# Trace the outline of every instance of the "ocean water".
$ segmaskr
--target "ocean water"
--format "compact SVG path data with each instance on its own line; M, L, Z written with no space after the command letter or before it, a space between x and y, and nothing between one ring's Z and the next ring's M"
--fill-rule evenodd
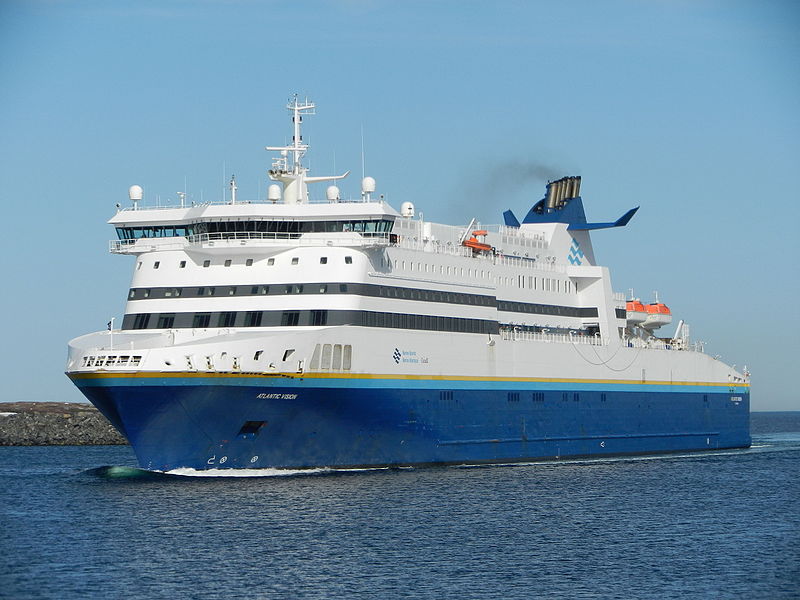
M205 477L152 474L135 469L135 458L128 447L0 447L0 598L498 598L800 598L800 412L752 414L753 449L660 457L570 461L511 466L462 467L311 473L254 477Z

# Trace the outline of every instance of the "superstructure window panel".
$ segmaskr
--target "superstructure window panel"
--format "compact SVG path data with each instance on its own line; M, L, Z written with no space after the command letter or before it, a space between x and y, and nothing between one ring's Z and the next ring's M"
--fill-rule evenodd
M246 313L244 327L260 327L262 322L263 315L262 311L250 311Z
M332 344L324 344L322 350L322 354L320 368L325 370L331 368L332 356Z
M210 324L211 318L211 313L195 313L193 320L193 328L208 328Z
M235 325L237 312L228 311L219 313L218 322L218 327L234 327Z
M350 371L352 367L352 346L348 344L343 346L342 365L342 370L346 371Z
M173 327L175 320L175 313L168 313L166 314L161 314L158 316L157 329L169 329Z
M331 368L334 370L341 370L342 366L342 344L334 344L333 348L333 352Z
M282 313L281 318L281 326L297 326L299 323L299 318L300 314L299 311L287 311Z
M134 320L132 328L135 329L146 329L149 323L150 317L151 315L148 313L144 313L142 314L138 314L134 316Z

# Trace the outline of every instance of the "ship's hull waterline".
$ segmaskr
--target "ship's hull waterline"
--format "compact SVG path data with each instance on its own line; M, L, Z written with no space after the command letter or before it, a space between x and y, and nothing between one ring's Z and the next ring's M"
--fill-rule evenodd
M534 460L749 447L749 391L697 386L670 391L666 385L613 385L554 382L383 379L378 377L337 379L294 376L201 375L191 373L126 375L120 374L72 376L77 386L130 441L142 467L155 470L241 468L337 468L528 462Z

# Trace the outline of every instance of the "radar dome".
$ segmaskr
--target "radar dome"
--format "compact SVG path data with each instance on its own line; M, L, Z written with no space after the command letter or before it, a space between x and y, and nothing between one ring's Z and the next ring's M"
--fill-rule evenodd
M137 202L143 199L143 188L138 185L132 185L129 189L129 197L132 202Z
M415 208L412 202L407 201L401 204L400 212L403 217L408 218L413 218L415 213Z
M337 202L340 198L340 191L338 187L333 185L327 187L326 194L327 200L330 202Z
M362 192L367 193L371 193L375 192L376 186L376 182L374 178L368 176L363 178L362 183Z
M277 184L273 184L268 187L268 200L274 202L280 201L281 197L281 186Z

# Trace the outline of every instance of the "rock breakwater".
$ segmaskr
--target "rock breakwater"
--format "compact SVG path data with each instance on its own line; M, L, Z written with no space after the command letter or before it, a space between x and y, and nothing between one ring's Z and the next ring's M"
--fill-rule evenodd
M15 402L11 403L0 403L0 446L71 445L120 445L128 443L98 410L90 404L80 403L34 402Z

